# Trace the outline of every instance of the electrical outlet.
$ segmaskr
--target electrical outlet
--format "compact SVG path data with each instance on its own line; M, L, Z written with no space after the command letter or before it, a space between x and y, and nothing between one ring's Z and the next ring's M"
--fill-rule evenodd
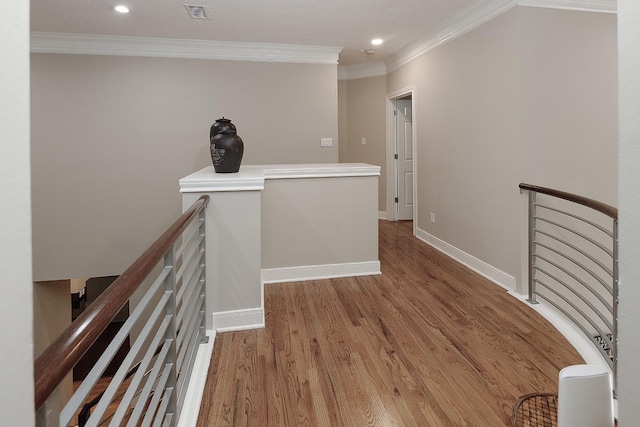
M332 140L332 138L321 138L321 147L330 147L333 145Z
M434 223L435 225L435 213L431 212L430 215L430 219L431 223Z

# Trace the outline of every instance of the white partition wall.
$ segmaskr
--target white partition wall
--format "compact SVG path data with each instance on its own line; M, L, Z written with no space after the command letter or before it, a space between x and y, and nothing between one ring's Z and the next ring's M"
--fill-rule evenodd
M206 252L206 308L214 317L207 315L207 329L223 330L259 327L264 326L260 255L260 200L264 182L261 172L253 170L243 171L236 174L216 174L210 166L181 180L180 184L183 195L183 211L204 194L210 195L210 200L206 210L206 227L207 231Z
M207 327L219 331L255 328L264 326L264 307L263 282L267 283L360 275L380 274L380 264L378 258L378 178L381 167L364 164L323 164L319 165L289 165L245 166L236 174L217 174L210 166L180 180L184 210L204 193L211 197L206 213L207 229L207 307L213 316L208 316Z
M348 164L330 165L297 165L293 167L272 166L265 169L265 187L262 200L262 279L267 283L372 274L380 274L380 265L378 258L378 179L381 167L362 164Z

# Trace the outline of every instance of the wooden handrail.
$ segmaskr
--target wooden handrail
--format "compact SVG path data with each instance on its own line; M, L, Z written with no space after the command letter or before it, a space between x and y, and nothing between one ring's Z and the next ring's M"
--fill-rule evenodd
M162 259L165 254L187 227L200 213L206 206L210 197L205 195L201 197L186 211L115 281L70 325L61 334L34 362L35 392L35 407L37 411L67 374L76 365L129 299L134 292Z
M570 201L588 207L604 214L612 218L617 220L618 216L618 209L604 203L588 198L557 190L523 183L519 183L519 189L524 190L531 191L556 197Z

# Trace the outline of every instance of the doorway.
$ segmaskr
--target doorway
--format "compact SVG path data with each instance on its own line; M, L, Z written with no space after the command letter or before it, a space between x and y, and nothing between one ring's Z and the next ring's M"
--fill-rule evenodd
M416 98L415 87L411 86L392 93L387 96L387 219L392 221L403 220L413 220L417 211L416 184L416 127L414 122ZM414 236L416 226L414 221Z

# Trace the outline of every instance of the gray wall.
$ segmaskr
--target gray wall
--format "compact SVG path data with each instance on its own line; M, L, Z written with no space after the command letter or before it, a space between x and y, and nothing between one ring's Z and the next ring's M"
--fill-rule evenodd
M617 148L616 67L616 15L524 7L517 7L462 36L430 51L389 74L387 81L388 93L415 83L417 92L417 112L414 116L414 124L417 128L418 209L417 227L520 280L521 269L520 246L522 228L526 219L517 185L522 181L571 191L616 205ZM436 213L436 224L429 223L429 212Z
M297 179L267 179L262 194L262 269L338 264L378 261L377 208L377 175L364 177L336 177Z
M518 137L518 31L517 10L511 10L466 34L423 55L389 74L387 88L390 93L415 83L417 104L413 120L417 133L417 190L418 206L417 227L503 271L515 276L519 269L518 200L519 160ZM431 212L435 213L436 221L433 225L429 219Z
M344 160L341 153L340 162L365 163L381 166L381 174L378 181L378 211L386 211L386 186L387 182L386 173L386 106L385 101L387 92L385 76L379 76L345 81L340 83L340 91L344 90L346 94L346 115L347 119L346 134L346 140L340 145L346 145L346 156ZM366 138L366 144L362 145L362 138Z
M0 339L2 343L0 383L4 387L0 404L1 424L9 426L34 426L33 359L33 295L31 265L31 228L29 138L29 2L0 2L0 55L2 62L0 70L0 195L2 199L0 206L0 267L2 274L0 308Z
M33 352L35 357L41 355L47 347L51 345L71 322L72 314L69 280L46 282L37 282L33 284L33 343L34 347ZM73 375L70 371L59 385L58 391L61 401L66 402L73 395Z
M616 14L578 12L522 7L519 11L520 44L522 179L538 185L555 187L617 206L617 51Z
M349 158L348 137L348 115L347 111L348 101L347 94L348 96L348 81L344 80L338 80L338 121L339 143L339 162L343 163L350 162Z
M32 94L32 135L34 274L36 280L118 275L181 213L181 200L178 190L178 179L210 164L208 135L210 126L216 118L224 116L232 119L245 143L244 164L338 162L337 66L331 65L223 61L81 55L33 54L31 72ZM330 148L320 148L321 137L332 137L336 143Z

